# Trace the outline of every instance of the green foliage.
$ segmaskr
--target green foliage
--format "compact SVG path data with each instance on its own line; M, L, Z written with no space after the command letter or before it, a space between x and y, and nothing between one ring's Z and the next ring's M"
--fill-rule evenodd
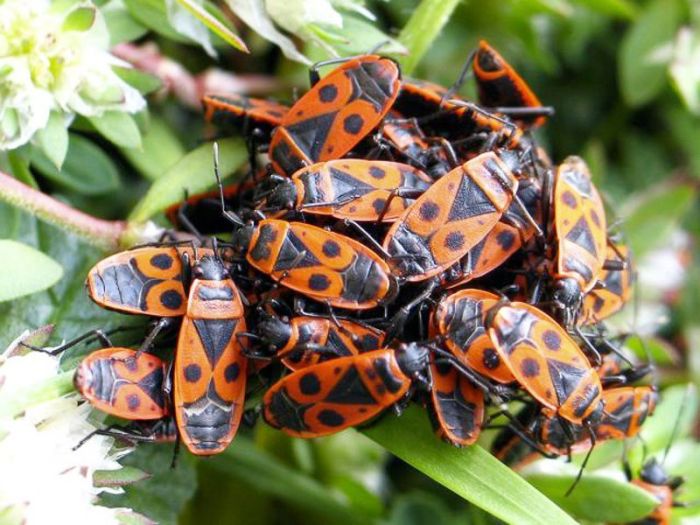
M38 149L34 150L31 160L32 166L38 170L41 174L55 183L67 189L85 195L98 195L116 190L120 185L118 170L108 155L99 147L89 140L72 132L69 136L69 143L67 156L60 170Z
M146 516L150 519L165 524L175 524L186 503L193 496L196 486L196 475L193 457L183 455L178 458L177 468L171 468L171 462L173 455L172 445L153 445L140 447L121 463L136 466L138 470L142 470L149 473L150 477L145 481L125 486L125 495L115 495L105 494L101 496L101 503L115 507L128 507Z
M642 360L649 356L660 366L661 403L642 431L645 445L631 443L628 457L635 476L648 457L664 458L669 473L686 476L682 500L700 500L700 448L690 435L698 401L694 390L687 391L685 381L700 377L700 332L696 311L700 294L698 184L700 173L700 89L697 6L686 0L512 0L485 2L375 0L366 6L376 20L336 1L344 25L308 24L295 36L312 58L361 53L387 40L380 52L399 57L402 73L450 85L479 38L488 38L521 73L546 105L553 105L558 113L536 134L556 162L570 154L585 155L638 260L666 245L672 234L682 228L693 234L689 279L680 302L666 301L669 294L647 293L647 284L640 282L642 311L647 296L662 297L670 319L658 335L633 335L624 346ZM175 470L169 468L173 449L166 445L142 445L126 461L132 466L118 473L95 473L99 484L126 487L126 495L103 495L101 500L116 507L129 507L160 523L330 523L367 523L423 525L508 522L517 523L625 522L643 517L654 504L649 495L625 482L620 473L621 443L607 443L595 449L583 479L571 496L563 497L578 472L575 465L536 464L519 476L479 446L454 449L434 438L423 410L413 407L399 418L390 416L363 432L379 445L352 431L328 440L294 441L259 424L254 433L243 431L226 454L204 461L182 452ZM167 206L214 185L212 142L204 142L200 115L173 97L151 96L147 110L135 116L109 112L100 117L76 119L68 131L58 114L22 149L0 155L0 169L88 213L137 225L160 217ZM0 348L28 329L55 323L54 344L95 328L136 327L125 345L138 341L144 319L105 311L88 301L83 281L90 267L104 255L81 240L0 203L0 249L4 259L0 281ZM179 0L195 16L186 24L190 29L202 23L209 29L195 37L173 26L166 0L113 0L99 3L109 29L111 44L156 41L163 54L194 74L214 66L234 72L244 92L253 82L248 74L276 75L280 99L293 99L291 87L307 76L282 58L276 43L292 60L306 61L294 42L264 11L265 2L230 0L226 4L252 30L231 21L209 1ZM218 138L222 177L240 176L247 157L246 143L240 138ZM115 68L122 79L146 95L164 88L161 80L136 68ZM65 373L43 388L47 397L71 390L71 368L86 348L75 348L63 358ZM92 24L90 8L76 10L66 22L76 32ZM16 414L27 408L22 396L0 402L0 412ZM675 518L700 515L697 507L673 510ZM195 43L207 48L209 37L221 60L212 60ZM468 78L461 93L473 96L475 88ZM231 48L250 46L250 57ZM129 522L144 523L137 515ZM0 521L14 519L0 513ZM240 28L243 40L231 29Z
M603 475L587 475L579 483L569 496L565 494L575 481L577 473L575 467L570 474L534 474L527 477L528 482L541 491L562 508L578 519L594 522L626 522L638 520L651 512L655 507L657 503L655 499L650 493L630 484L623 479L616 479ZM619 504L624 501L624 505Z
M386 418L381 424L365 431L367 435L399 457L458 494L508 523L535 524L550 520L559 523L574 523L570 518L525 482L516 474L479 446L474 446L458 449L439 441L431 431L424 411L412 407L399 419ZM508 487L507 493L501 488Z
M648 5L638 18L621 43L619 63L622 95L630 105L639 106L655 98L663 88L666 81L666 71L670 57L668 57L672 40L681 18L681 9L680 2L676 0L655 0Z
M134 209L131 215L131 221L142 222L171 205L182 200L186 192L193 194L201 192L215 184L213 156L213 147L211 143L206 143L183 157L161 177L153 183L150 190ZM242 139L227 139L219 143L220 150L219 167L222 179L228 177L243 164L248 157Z
M0 251L5 259L3 270L0 274L0 301L7 301L43 290L55 284L63 275L63 269L59 264L46 255L30 246L11 240L0 240Z

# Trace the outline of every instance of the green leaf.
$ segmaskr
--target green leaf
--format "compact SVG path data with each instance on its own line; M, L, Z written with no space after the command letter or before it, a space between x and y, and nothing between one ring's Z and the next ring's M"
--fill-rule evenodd
M97 195L113 191L119 187L119 179L117 170L109 157L95 144L81 136L70 133L68 153L61 170L57 170L53 163L39 150L35 148L32 155L32 166L49 179L71 190L87 195Z
M3 256L3 267L0 273L0 301L6 301L26 295L32 294L50 287L58 281L63 274L63 269L58 263L46 255L28 245L12 240L0 240L0 252Z
M664 112L664 120L667 129L669 129L676 143L682 150L685 155L690 166L690 173L695 177L700 179L700 150L697 146L700 142L700 117L694 115L677 105L673 105Z
M102 309L89 299L85 291L84 284L87 273L94 264L104 256L103 252L81 242L80 238L37 220L29 215L22 219L19 239L23 242L37 245L41 251L59 263L64 268L64 275L54 286L44 291L7 302L0 303L0 348L5 347L26 329L36 328L49 324L56 325L54 339L57 345L63 338L67 340L82 334L91 329L100 328L108 329L118 325L131 326L143 326L145 321L137 316L121 315ZM135 333L131 332L129 342L133 343ZM120 338L116 335L112 342L118 343ZM70 349L67 353L72 355L74 351Z
M344 42L340 42L333 45L334 48L340 56L347 56L360 53L364 53L380 44L387 43L378 50L382 54L406 54L407 50L400 42L390 37L380 30L374 25L363 19L353 16L345 16L343 19L343 28L334 28L334 31L343 38Z
M184 156L153 184L148 192L131 213L130 220L137 222L144 222L157 213L163 210L169 206L182 200L186 190L191 194L201 192L210 187L215 183L213 160L213 148L211 143L206 143ZM247 153L244 141L238 138L232 138L219 141L220 168L221 176L225 178L230 175L247 160Z
M141 514L124 510L125 511L117 511L116 516L119 523L123 525L154 525L154 522Z
M329 492L317 481L301 474L285 465L275 458L259 449L249 440L239 436L232 445L222 454L207 462L207 467L240 480L262 492L273 496L294 507L326 520L332 515L334 524L342 525L367 524L367 517L345 505L335 494Z
M398 40L406 47L409 52L408 56L399 59L403 72L410 75L449 19L459 0L422 0L399 35Z
M636 195L621 208L620 215L624 222L626 234L633 253L638 260L653 249L663 245L693 204L696 197L696 189L690 185L676 184L660 185L645 193Z
M266 10L263 2L256 0L226 0L226 4L232 12L256 33L262 37L278 46L286 57L292 60L308 65L312 64L303 54L299 53L293 41L277 29Z
M204 24L210 30L236 49L240 51L248 53L249 51L244 41L229 28L200 5L192 0L176 0L198 20Z
M400 418L387 417L379 424L362 432L403 460L462 497L504 521L518 525L547 523L568 524L575 523L570 517L530 485L517 474L478 445L457 449L437 439L431 429L423 410L411 406Z
M78 7L70 12L63 22L62 29L64 31L74 31L83 32L88 30L94 25L96 14L96 9L93 7Z
M148 32L147 28L132 17L127 10L121 0L113 0L100 9L103 15L110 35L110 48L120 43L134 41L140 38Z
M141 148L141 135L139 129L132 116L126 113L118 111L107 111L102 116L96 117L88 117L89 121L97 130L100 134L116 145L125 148Z
M650 101L659 94L666 82L667 67L671 58L672 40L681 19L682 13L678 0L655 0L648 4L633 26L624 36L619 53L619 70L621 91L626 102L632 106L639 106Z
M127 68L114 66L113 69L120 78L139 91L143 95L151 93L162 88L162 82L158 77L138 70L133 68Z
M629 0L576 0L574 1L589 10L614 17L629 19L633 19L638 14L638 6Z
M93 472L93 485L96 487L104 487L113 488L122 487L151 478L149 474L133 466L126 466L116 470L101 470Z
M185 153L183 146L168 124L162 119L158 117L152 117L149 123L148 129L142 137L142 146L141 150L131 148L121 149L122 153L137 170L145 177L154 181L167 172Z
M575 480L577 473L576 468L571 468L571 474L534 474L526 475L526 479L534 486L568 512L578 519L594 522L609 522L624 523L637 520L647 515L655 508L658 503L650 493L624 480L616 479L600 474L585 473L570 495L565 495Z
M47 125L36 133L34 140L44 153L54 165L56 169L60 170L67 154L69 143L68 131L62 115L57 112L51 112Z
M165 0L124 0L124 3L132 17L148 28L169 39L182 43L192 43L192 40L176 31L171 25L167 17L165 4Z
M388 525L448 525L451 521L451 517L448 509L443 501L433 495L421 492L415 492L399 496L392 508L388 521Z
M651 336L642 337L637 335L633 335L626 340L624 344L625 348L630 349L641 361L646 361L650 358L655 365L662 366L667 366L679 363L680 359L677 349L667 342L659 338Z
M54 325L46 325L34 330L28 330L15 340L12 345L7 347L5 357L17 354L24 354L29 350L21 344L39 347L45 347L54 330Z
M132 465L151 474L150 478L125 487L125 494L101 494L100 503L113 507L127 507L159 523L175 524L186 503L192 498L197 486L196 473L194 466L196 460L188 454L181 454L178 458L176 468L170 468L173 455L173 445L163 444L148 444L140 447L120 461L123 465Z
M695 30L688 28L681 28L676 38L673 60L670 69L671 79L676 90L689 110L697 115L700 114L700 38Z

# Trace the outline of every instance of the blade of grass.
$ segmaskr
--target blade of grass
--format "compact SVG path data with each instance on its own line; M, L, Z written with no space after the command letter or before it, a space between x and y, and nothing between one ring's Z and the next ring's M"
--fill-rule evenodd
M217 35L236 49L246 53L250 53L244 41L234 33L220 21L201 6L191 0L177 0L179 3L208 28Z
M399 59L403 72L410 75L450 17L459 0L422 0L422 1L400 33L398 39L409 51L408 55Z
M479 446L471 446L459 449L442 442L431 432L425 413L417 407L410 407L400 418L388 417L379 424L362 432L400 458L457 494L506 522L520 525L548 523L575 524L574 520L512 470Z

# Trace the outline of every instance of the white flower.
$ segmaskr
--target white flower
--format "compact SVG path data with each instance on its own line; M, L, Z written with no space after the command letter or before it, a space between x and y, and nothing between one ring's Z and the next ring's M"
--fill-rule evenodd
M71 2L43 0L5 0L0 3L0 150L16 148L28 142L35 132L45 127L53 110L65 114L64 122L69 123L74 113L90 117L99 116L108 111L138 112L146 106L141 94L122 80L112 69L113 65L127 66L108 52L109 34L101 12L88 0Z
M113 439L96 435L76 450L72 449L80 440L96 429L88 420L89 404L78 405L79 398L76 394L50 399L38 394L42 387L59 378L58 358L33 351L25 355L15 355L12 346L0 357L0 462L0 516L11 516L14 521L26 524L67 523L78 525L119 523L117 516L131 511L127 509L115 509L94 505L98 494L109 489L93 486L93 473L99 470L116 470L122 467L116 460L125 453L111 453ZM21 403L16 412L6 407Z

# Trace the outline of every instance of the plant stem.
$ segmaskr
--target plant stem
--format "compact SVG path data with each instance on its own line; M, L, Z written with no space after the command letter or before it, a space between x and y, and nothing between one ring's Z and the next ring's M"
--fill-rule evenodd
M399 59L403 72L410 75L442 28L449 19L459 0L422 0L420 4L400 33L398 39L409 51L408 55Z
M75 209L45 194L22 183L7 174L0 172L0 199L18 208L30 213L51 224L58 226L83 238L90 244L97 246L106 250L115 251L120 247L122 237L127 233L129 225L124 221L108 221L96 218Z

